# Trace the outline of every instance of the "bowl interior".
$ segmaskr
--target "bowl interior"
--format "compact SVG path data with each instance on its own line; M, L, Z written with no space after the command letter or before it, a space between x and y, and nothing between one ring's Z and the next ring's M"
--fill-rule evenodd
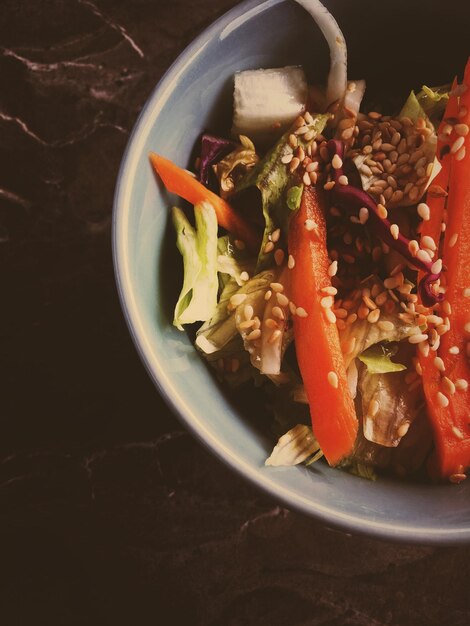
M243 2L204 32L178 59L148 100L128 145L117 185L114 219L114 245L116 273L122 301L132 335L152 378L179 415L216 454L277 498L332 525L385 537L427 543L453 543L470 540L470 485L451 486L418 485L390 480L366 481L316 463L315 468L264 468L264 461L273 443L260 426L261 415L257 403L248 397L241 407L219 386L197 354L188 336L171 326L172 311L180 285L181 266L168 218L168 207L179 200L166 194L152 173L147 157L149 150L159 152L182 166L189 166L196 140L203 129L226 134L230 126L232 79L235 70L302 63L312 83L324 80L328 68L328 51L321 34L302 8L290 0L268 0ZM468 53L465 38L470 12L462 2L452 8L452 16L442 16L442 3L405 0L379 3L368 0L338 1L325 2L336 17L345 34L349 53L349 78L366 78L368 102L402 102L411 88L448 82L456 73L461 74Z

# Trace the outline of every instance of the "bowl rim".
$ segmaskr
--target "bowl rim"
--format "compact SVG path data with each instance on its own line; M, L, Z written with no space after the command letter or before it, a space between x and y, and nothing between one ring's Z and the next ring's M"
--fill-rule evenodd
M227 465L276 500L297 511L312 517L327 527L335 528L347 533L354 533L383 540L424 545L458 545L470 542L470 528L454 529L424 527L382 522L342 512L329 505L314 502L276 483L274 473L272 478L227 449L207 428L191 406L183 401L172 386L170 377L165 371L164 363L153 356L141 322L137 305L133 293L128 257L126 253L127 219L130 203L124 200L130 192L137 163L142 154L142 146L150 119L155 117L162 108L177 78L191 62L201 48L227 28L236 28L234 21L244 17L243 21L287 0L245 0L229 10L204 29L175 59L149 95L135 123L128 140L117 176L113 206L112 229L112 251L115 279L122 311L135 347L149 375L165 402L172 411L206 447Z

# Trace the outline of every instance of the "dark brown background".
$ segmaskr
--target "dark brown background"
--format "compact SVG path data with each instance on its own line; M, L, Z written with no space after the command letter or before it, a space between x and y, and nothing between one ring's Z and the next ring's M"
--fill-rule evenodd
M1 396L0 439L0 621L3 626L159 624L296 626L465 625L470 623L469 582L470 548L407 547L344 535L278 506L211 457L166 409L139 362L124 324L114 285L110 241L112 198L118 165L136 116L158 79L186 44L218 15L237 3L233 0L95 0L2 0L0 7L0 165Z

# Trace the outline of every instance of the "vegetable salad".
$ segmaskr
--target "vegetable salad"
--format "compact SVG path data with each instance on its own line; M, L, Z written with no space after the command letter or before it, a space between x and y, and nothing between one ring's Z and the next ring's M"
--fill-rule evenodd
M470 62L460 83L421 88L404 96L400 111L360 109L367 86L364 80L347 80L347 45L336 21L318 0L297 0L319 25L329 45L331 61L327 85L310 85L302 67L254 69L237 73L234 78L233 123L229 137L204 133L193 173L152 152L149 159L168 191L188 202L193 208L172 207L171 213L184 268L183 286L174 311L174 325L182 331L185 325L198 324L194 345L228 386L255 385L273 411L273 427L279 438L266 465L310 464L324 457L329 464L372 479L378 471L461 483L470 464L469 382L470 378L470 287L466 265L470 249L470 154L467 150L470 116Z

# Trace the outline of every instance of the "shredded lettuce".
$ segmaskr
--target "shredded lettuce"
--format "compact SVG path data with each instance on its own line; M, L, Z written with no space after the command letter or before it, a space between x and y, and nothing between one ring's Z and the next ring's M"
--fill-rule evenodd
M359 376L359 391L361 396L363 433L366 439L386 447L396 447L402 438L406 436L409 426L417 415L417 408L419 397L419 391L408 384L404 371L399 371L384 373L374 373L363 366ZM412 346L406 341L400 347L400 358L409 364L414 353Z
M182 331L183 324L190 324L199 321L206 321L211 317L217 305L218 282L217 273L217 220L214 209L207 201L194 206L195 221L196 229L192 226L181 209L173 206L172 213L173 222L177 235L177 247L183 257L184 273L183 286L175 308L173 324Z
M267 270L255 276L249 280L240 288L233 278L227 284L220 297L219 302L211 318L198 330L195 343L197 347L205 354L210 354L221 350L232 339L237 336L236 309L231 310L229 306L230 297L235 294L246 294L246 298L240 306L251 305L254 309L265 305L264 296L269 284L275 280L276 270Z
M419 326L402 321L396 312L388 314L384 312L381 316L381 321L391 321L394 327L386 330L377 324L371 324L366 320L357 319L353 324L347 325L345 329L340 330L340 339L342 343L346 343L355 337L355 343L354 350L349 354L345 356L345 364L347 369L354 359L374 345L383 342L399 342L413 334L420 332Z
M217 257L217 269L219 273L219 282L223 290L230 278L234 278L237 284L241 286L246 282L242 275L245 273L252 276L256 263L256 259L250 257L246 250L241 250L234 244L231 235L226 235L218 238L217 247L218 256Z
M288 189L286 199L288 208L293 211L297 210L300 206L303 192L303 184L298 186L293 186Z
M293 466L308 460L312 455L316 455L320 451L320 447L310 428L303 424L298 424L280 437L271 454L265 462L266 466Z
M428 87L423 85L422 89L416 96L419 103L423 110L436 128L440 122L446 108L451 88L450 84L441 86L435 87Z
M261 195L261 202L265 225L263 238L258 259L258 271L273 265L273 252L264 253L264 250L270 235L276 228L281 228L281 234L288 233L288 223L290 212L286 197L288 184L291 178L288 168L281 159L292 152L288 142L290 132L287 132L255 167L241 180L236 189L237 193L253 188L257 188ZM314 118L313 123L307 127L318 134L322 132L330 115L325 113ZM304 142L299 135L299 144Z
M384 374L401 371L407 369L405 365L393 362L391 358L397 351L396 346L389 346L383 343L374 345L358 356L359 360L366 365L369 374Z

